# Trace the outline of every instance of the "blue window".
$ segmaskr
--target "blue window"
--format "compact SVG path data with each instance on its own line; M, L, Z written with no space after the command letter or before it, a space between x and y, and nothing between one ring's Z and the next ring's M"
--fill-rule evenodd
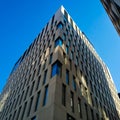
M64 9L64 20L65 18L67 22L68 19L68 14Z
M57 38L57 40L55 42L55 47L60 46L62 46L62 39L61 38Z
M78 65L78 57L76 57L76 65Z
M69 72L70 71L66 70L66 83L69 84Z
M72 85L74 90L76 91L76 86L75 77L73 75Z
M63 28L63 24L60 22L59 24L58 22L57 29L62 29Z
M56 74L60 76L61 76L62 72L62 64L58 61L56 61L52 66L52 70L51 77L55 76Z
M67 20L68 21L66 17L64 15L63 18L66 24Z
M67 55L69 53L69 49L67 45L66 47L66 51Z
M48 84L45 88L44 100L43 101L43 106L45 106L47 102L48 94Z

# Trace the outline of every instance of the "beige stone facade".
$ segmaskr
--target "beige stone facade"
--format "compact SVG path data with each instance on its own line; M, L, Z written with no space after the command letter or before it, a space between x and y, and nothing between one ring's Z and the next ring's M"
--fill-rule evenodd
M15 65L12 71L0 97L0 120L119 120L119 115L118 113L120 104L115 87L107 67L98 55L90 42L84 34L80 30L65 9L61 6L59 10L55 14L42 31L33 42L20 58Z

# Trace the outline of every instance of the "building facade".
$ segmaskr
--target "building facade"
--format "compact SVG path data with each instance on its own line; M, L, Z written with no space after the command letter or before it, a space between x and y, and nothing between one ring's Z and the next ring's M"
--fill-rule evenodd
M111 20L119 35L120 35L120 0L101 0L102 3L107 13Z
M62 5L60 8L53 16L47 24L43 29L41 33L36 37L34 41L19 59L16 63L11 73L0 97L0 120L119 120L120 103L114 83L113 84L112 78L108 69L96 52L93 46L85 35L81 31L64 8Z

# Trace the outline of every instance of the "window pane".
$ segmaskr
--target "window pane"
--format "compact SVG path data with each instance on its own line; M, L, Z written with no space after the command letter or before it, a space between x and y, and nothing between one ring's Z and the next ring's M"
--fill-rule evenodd
M66 11L64 9L64 17L66 18L66 22L68 19L68 15Z
M74 59L74 55L72 50L70 56L72 60Z
M70 40L68 40L68 45L70 48Z
M35 115L32 119L31 117L31 120L36 120L36 116Z
M35 108L35 112L37 110L39 105L40 99L40 90L37 95L37 98Z
M16 110L13 115L12 120L14 120L14 119L16 115Z
M59 46L62 46L62 41L63 40L59 39Z
M55 42L55 47L59 45L59 41L57 39Z
M11 114L9 117L9 120L11 120L12 116Z
M46 59L43 64L43 71L45 69L46 65Z
M29 116L32 106L33 98L33 96L30 100L28 111L27 116Z
M99 116L97 112L96 115L96 119L99 120Z
M88 115L88 109L87 104L85 104L85 108L86 114L86 119L89 120ZM97 120L98 120L98 119L97 118Z
M21 119L22 120L23 120L24 115L26 110L27 104L27 102L25 102L22 114Z
M73 113L74 111L74 96L73 92L71 92L71 96L70 101L71 99L70 103L71 101L71 108Z
M52 67L52 77L57 74L57 63L55 63Z
M94 116L93 109L91 109L91 114L92 120L94 120Z
M41 74L40 73L41 66L40 64L38 70L37 75Z
M19 117L21 110L21 105L20 107L17 114L17 119L19 119Z
M72 85L74 90L76 91L76 86L75 77L73 75Z
M80 118L82 118L82 112L81 103L81 99L78 98L78 111L80 115Z
M69 84L69 72L70 71L66 70L66 83Z
M48 86L46 86L45 89L45 93L43 102L43 106L45 106L47 101L48 95Z
M61 22L57 25L57 29L62 29L63 28L63 24Z
M67 45L66 47L66 51L67 55L69 53L69 49Z
M66 36L67 35L63 34L62 39L65 40L66 40Z
M66 87L63 83L62 88L62 103L65 107L66 103Z
M51 64L52 60L52 58L53 54L50 55L49 64Z
M40 83L41 76L39 76L38 79L36 87L36 92L38 90Z
M24 91L23 91L19 102L19 106L21 103L24 95Z
M35 80L32 84L29 96L31 96L33 92L35 82Z
M76 119L71 116L72 115L67 114L67 120L74 120Z
M52 72L51 77L55 76L56 74L60 76L61 76L61 71L62 73L61 69L62 71L62 66L60 62L58 61L56 61L52 66Z
M43 84L47 83L46 82L47 74L47 69L44 74Z
M61 67L59 63L57 65L57 74L60 75L61 71Z
M78 57L76 57L76 65L78 65Z
M55 41L55 47L60 46L62 46L62 40L63 39L59 38Z

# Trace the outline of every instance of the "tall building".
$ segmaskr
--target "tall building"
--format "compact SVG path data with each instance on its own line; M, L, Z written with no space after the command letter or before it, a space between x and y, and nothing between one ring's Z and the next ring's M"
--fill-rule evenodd
M101 0L102 3L105 9L111 20L119 35L120 35L120 0Z
M59 10L55 13L51 19L47 24L40 34L36 37L34 41L19 59L16 63L0 96L0 120L119 120L120 110L120 101L118 97L116 89L109 71L107 67L102 60L98 55L95 50L93 46L85 35L81 31L64 8L62 5Z

